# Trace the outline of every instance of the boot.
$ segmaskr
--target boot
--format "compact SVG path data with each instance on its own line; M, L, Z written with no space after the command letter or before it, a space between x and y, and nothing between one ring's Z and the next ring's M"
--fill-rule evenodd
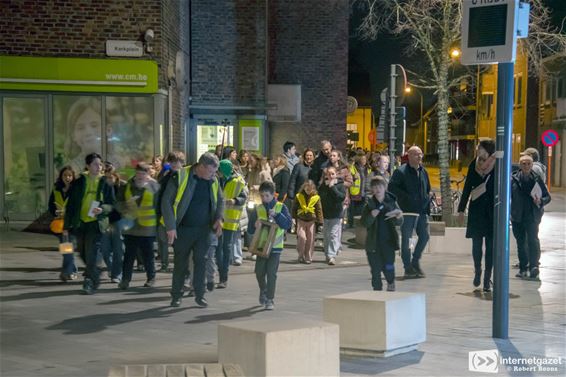
M476 270L475 273L473 281L473 286L475 287L479 287L481 282L481 270Z
M485 270L484 276L483 287L483 291L486 292L490 292L491 290L491 271L489 271Z

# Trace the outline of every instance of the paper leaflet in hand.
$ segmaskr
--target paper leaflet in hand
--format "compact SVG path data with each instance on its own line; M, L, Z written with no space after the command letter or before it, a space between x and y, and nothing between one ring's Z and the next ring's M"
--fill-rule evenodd
M530 194L533 199L537 198L540 199L542 198L542 189L537 181L535 184L532 189Z
M97 216L94 213L94 209L98 208L100 204L100 202L98 201L92 201L89 209L88 216L93 218Z

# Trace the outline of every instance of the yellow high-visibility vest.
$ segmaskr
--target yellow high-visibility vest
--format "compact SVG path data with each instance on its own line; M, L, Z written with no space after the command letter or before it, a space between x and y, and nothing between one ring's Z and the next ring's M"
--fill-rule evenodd
M357 176L359 177L354 179L353 184L349 189L350 193L352 196L356 196L360 194L361 188L361 176L359 175ZM353 163L352 165L350 165L349 169L353 177L355 177L358 172Z
M56 189L53 191L54 197L54 201L56 204L58 210L60 210L64 211L65 208L68 201L68 197L65 199L63 199L62 192ZM63 218L63 215L61 215L60 218Z
M273 249L284 249L284 244L285 230L279 227L276 232L275 241L273 245ZM259 219L267 221L268 219L268 214L264 205L262 204L257 207L257 214ZM264 228L261 232L259 242L259 247L262 247L266 244L269 232L269 230ZM281 213L283 206L283 204L277 201L274 207L275 214Z
M304 196L302 193L298 193L296 197L299 203L300 207L298 210L298 214L300 215L307 214L315 214L315 206L321 198L317 195L313 195L309 200L308 204L307 204Z
M141 201L139 205L136 210L136 215L135 215L137 223L141 226L147 227L156 226L156 211L154 205L154 195L149 189L144 189ZM128 202L132 197L131 190L131 182L128 182L125 189L125 198Z
M240 218L242 214L243 209L243 205L226 204L224 210L224 218L223 229L235 231L239 228L239 224ZM233 199L239 196L244 189L246 184L243 178L239 174L225 184L224 191L224 197L226 201Z

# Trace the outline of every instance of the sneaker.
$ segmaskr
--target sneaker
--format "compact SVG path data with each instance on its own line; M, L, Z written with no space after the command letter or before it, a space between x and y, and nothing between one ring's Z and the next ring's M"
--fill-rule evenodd
M481 272L476 272L474 276L473 283L474 287L479 287L481 282Z
M394 292L396 290L394 281L393 283L388 283L387 286L387 291L390 292Z
M195 292L194 289L190 288L188 291L187 297L193 297L195 296Z
M298 258L298 263L301 264L301 263L305 263L305 259L301 257Z
M93 295L95 293L95 289L90 285L84 285L82 289L82 293L86 295Z
M521 268L520 267L520 265L518 262L516 263L512 266L512 268L517 269Z
M117 277L113 278L112 277L111 282L114 283L118 284L122 281L121 280L120 278L115 278Z
M208 305L207 300L203 297L199 298L196 298L195 301L198 306L202 308L204 308L208 307Z
M129 287L129 282L124 280L122 280L118 285L119 288L123 290L127 290Z
M260 293L259 300L259 304L263 306L266 305L267 301L268 301L266 295L264 293Z
M226 281L222 281L218 283L216 287L218 289L223 289L227 288L227 283Z
M171 307L180 307L181 305L182 299L180 298L173 298L170 304Z
M273 310L274 308L274 304L273 300L267 299L265 305L265 310Z
M418 277L416 272L413 267L409 267L405 269L404 278L405 279L414 279Z
M529 280L536 281L540 281L539 275L539 271L538 267L534 267L530 272Z
M234 266L241 266L242 264L242 260L235 260L233 263Z
M257 259L257 255L253 254L251 257L252 262L253 261L256 261Z
M305 260L304 263L307 264L307 265L312 263L312 261L310 260Z
M518 272L515 276L515 277L523 279L527 279L528 277L528 273L525 271L522 271Z
M164 265L162 265L159 271L160 272L164 273L168 272L168 266Z
M483 292L490 292L491 290L491 281L489 280L484 280Z
M62 282L67 282L65 281L70 280L69 277L69 275L62 273L60 273L59 277Z
M336 264L335 258L330 258L328 261L328 265L332 265L332 266Z
M69 279L72 280L77 280L78 278L78 277L77 273L72 273L69 275Z
M373 287L373 291L381 291L384 289L381 287Z
M155 283L155 279L153 277L152 279L148 279L144 285L144 287L150 288L154 287Z
M425 274L420 267L420 265L418 264L414 265L413 264L413 269L415 273L417 278L425 278L426 276Z
M215 287L215 283L213 282L208 282L206 285L208 291L210 292L214 291Z

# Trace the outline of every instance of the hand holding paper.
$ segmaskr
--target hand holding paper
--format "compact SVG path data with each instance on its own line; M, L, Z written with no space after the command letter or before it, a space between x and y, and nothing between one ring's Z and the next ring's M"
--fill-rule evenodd
M398 218L402 216L402 211L399 209L395 209L386 213L385 218L386 220L394 218Z
M92 201L90 207L88 214L89 217L95 217L102 212L102 208L99 207L100 203L99 201Z

